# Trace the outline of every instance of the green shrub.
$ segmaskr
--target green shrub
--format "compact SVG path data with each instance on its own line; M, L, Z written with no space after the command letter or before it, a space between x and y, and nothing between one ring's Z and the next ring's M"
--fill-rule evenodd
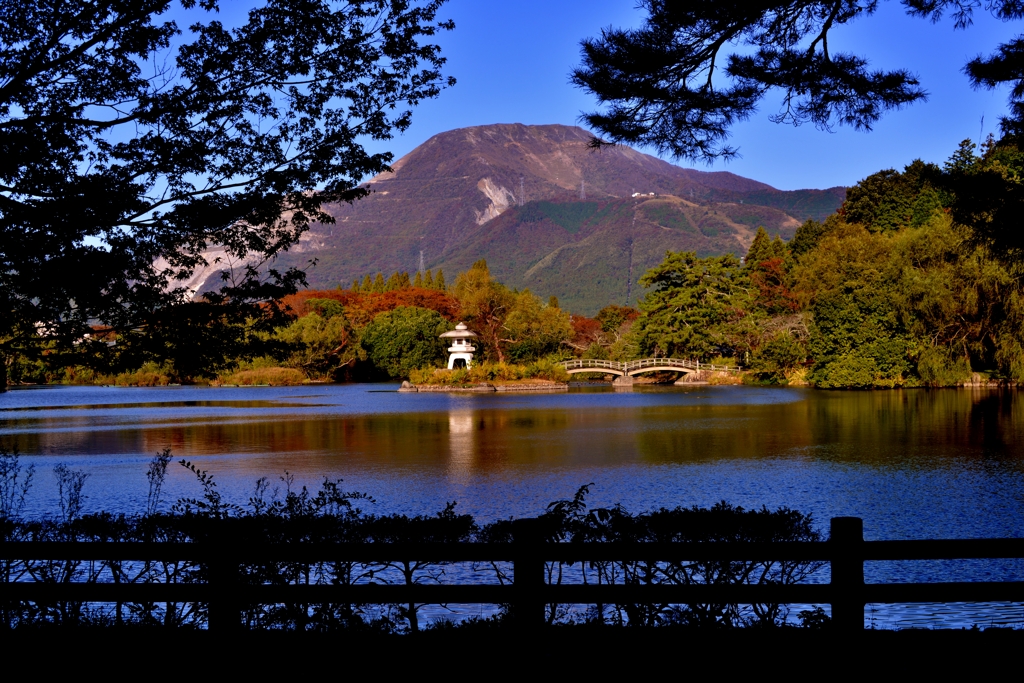
M277 337L291 348L292 352L285 365L302 370L311 377L321 378L329 376L332 371L350 361L357 355L353 341L356 335L346 317L340 313L327 317L314 312L296 320L289 325L277 331ZM331 304L338 303L329 300L311 299L311 303L326 301ZM279 365L272 361L271 365Z
M146 362L138 371L119 373L112 381L118 386L138 386L142 387L161 386L166 386L174 381L174 374L168 365L159 365L154 362Z
M873 359L859 355L850 354L836 359L826 364L815 371L813 378L815 385L820 388L868 388L875 385L878 369Z
M436 311L415 307L400 306L391 311L380 313L363 329L360 342L370 361L380 370L393 378L409 377L416 368L438 365L444 361L444 344L438 336L450 328L448 322Z
M766 341L753 355L750 367L757 379L763 382L782 384L786 383L788 374L806 359L806 351L801 343L789 333L781 333Z
M31 359L19 354L14 356L8 368L8 381L13 384L27 383L36 384L42 384L48 382L48 369L46 363L41 359Z
M584 359L608 360L610 356L609 350L604 346L599 343L594 342L579 356Z
M71 385L100 385L115 384L117 378L113 375L102 373L92 368L81 366L72 366L59 369L56 373L47 373L43 382L50 382Z
M453 370L428 368L416 369L410 372L410 379L413 384L452 386L465 386L478 383L511 382L526 380L544 380L558 382L569 382L569 376L565 369L556 362L546 359L541 359L535 362L526 364L492 363L487 362L475 363L470 369L462 368Z
M220 492L212 474L183 459L178 463L194 476L195 496L178 498L167 510L162 493L172 455L169 448L157 454L146 470L149 494L138 502L143 514L82 513L83 487L89 475L59 463L53 470L62 488L55 509L43 518L23 518L26 494L30 492L35 466L23 467L18 453L0 447L0 501L0 543L27 541L64 545L73 539L83 552L59 559L11 558L2 582L31 579L40 584L62 584L111 576L110 588L148 586L155 590L171 582L183 589L208 587L215 578L208 563L148 555L138 562L82 558L95 543L195 544L198 553L210 546L210 539L230 538L235 550L265 545L302 549L306 544L341 547L351 543L444 546L455 549L468 542L507 544L517 536L519 521L509 518L482 524L450 503L434 514L409 515L362 510L376 502L366 494L343 490L341 480L324 479L318 491L297 486L292 475L281 476L282 492L262 476L246 502L233 502ZM446 572L437 559L413 555L410 563L374 558L304 558L300 556L237 563L239 585L283 587L282 599L244 605L235 628L250 632L384 635L416 632L423 627L421 605L390 605L378 611L342 600L310 603L300 584L351 585L366 576L391 577L403 585L463 583L458 572ZM531 523L541 537L568 546L595 542L631 545L673 542L690 544L820 542L824 539L811 516L788 508L749 510L722 502L709 508L689 507L632 513L620 505L598 509L587 504L588 484L570 498L550 502ZM159 603L126 592L115 602L5 600L0 620L5 635L18 630L30 638L44 629L122 635L125 628L160 629L161 637L210 627L209 611L187 602ZM817 561L773 562L759 558L743 561L646 560L629 557L597 563L589 570L599 583L622 585L624 575L632 585L683 584L805 584L825 563ZM564 604L544 606L551 624L561 629L586 622L629 628L686 626L721 632L722 628L787 626L787 610L777 603L725 603L660 606L630 602L610 603L596 615ZM490 619L464 622L462 628L508 628L508 610L503 607ZM805 627L824 627L828 620L819 612L801 612ZM482 562L497 582L507 576L507 567ZM580 566L571 559L550 565L558 574ZM456 627L448 621L431 630L450 631ZM227 547L224 557L243 561Z
M223 384L234 384L243 386L264 385L273 385L277 386L288 385L300 385L307 381L305 374L295 368L273 367L260 367L260 368L241 370L221 376L218 381Z
M917 365L917 371L921 381L930 386L955 386L969 380L971 376L971 369L969 361L963 357L953 358L946 347L929 347L920 354Z

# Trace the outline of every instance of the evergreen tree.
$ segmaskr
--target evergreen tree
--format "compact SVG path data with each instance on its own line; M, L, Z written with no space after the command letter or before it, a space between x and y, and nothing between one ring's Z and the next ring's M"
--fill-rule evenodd
M938 166L916 160L905 167L902 173L889 169L869 176L847 191L847 197L842 209L846 222L863 224L870 232L891 232L909 226L919 227L929 220L947 204L950 198L946 190L937 190L932 183L943 176Z
M385 285L384 291L388 292L396 290L401 288L401 278L399 273L395 271L388 279Z
M370 275L369 274L364 277L360 291L363 293L370 293L374 291L374 285Z
M911 68L875 69L869 56L829 49L829 31L843 31L848 23L876 14L878 1L834 0L788 0L756 3L700 1L639 0L636 7L646 14L636 27L603 29L599 37L582 40L582 64L573 71L570 81L594 95L604 108L582 117L599 136L594 143L629 143L651 146L674 157L706 161L734 156L738 150L726 144L732 126L753 116L763 98L776 96L787 104L770 120L798 125L809 121L825 131L838 124L868 131L886 113L926 99L926 91ZM1016 136L1024 132L1024 59L1024 39L1017 37L998 46L994 53L972 59L962 68L974 87L992 89L1009 84L1009 114L1000 121L1004 134ZM972 25L972 12L984 3L943 0L903 0L906 14L937 22L947 15L957 29ZM1004 22L1024 18L1019 0L990 0L984 8Z
M434 279L431 271L427 269L423 283L423 287L430 289L434 289L435 287Z
M548 307L555 309L559 309L559 301L557 296L553 295L549 297Z
M940 188L950 196L949 207L954 221L972 228L971 242L993 249L996 255L1008 265L1021 263L1024 259L1024 232L1020 228L1020 216L1024 214L1024 185L1020 180L1024 172L1024 123L1019 135L1005 137L998 142L988 141L982 145L982 156L971 161L972 151L963 143L947 164Z
M422 275L418 270L413 281L412 286L416 288L420 288L423 286Z
M751 269L763 261L772 258L772 246L770 238L763 226L759 226L744 261L744 265L747 270Z
M789 242L789 247L794 256L799 256L810 251L816 246L826 231L826 225L812 219L808 219L797 229L793 239Z
M640 285L648 290L640 304L643 314L637 325L637 340L644 355L706 358L717 353L730 355L736 351L727 327L743 304L745 289L739 285L740 263L732 254L701 259L693 252L668 252L664 261L640 278Z
M379 271L375 278L373 283L372 290L375 293L382 293L386 291L386 284L382 273Z
M967 173L979 160L974 153L976 146L970 139L965 139L959 144L957 149L945 163L942 169L948 173Z
M444 292L447 288L445 281L443 270L439 268L437 275L434 280L434 289Z
M358 278L354 279L352 284L351 291L358 293L360 290L360 282Z

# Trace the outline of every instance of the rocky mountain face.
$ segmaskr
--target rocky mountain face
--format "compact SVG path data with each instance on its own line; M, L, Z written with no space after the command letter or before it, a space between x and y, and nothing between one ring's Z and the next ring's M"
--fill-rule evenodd
M823 218L841 205L846 189L784 191L726 172L705 172L681 168L624 146L590 150L591 133L573 126L502 124L452 130L433 137L393 164L393 172L377 176L368 183L374 194L353 204L329 206L335 225L316 225L282 261L299 266L316 257L317 265L307 271L311 287L349 286L353 279L369 273L443 268L448 278L484 257L496 277L509 286L529 289L542 296L557 295L566 309L591 314L608 303L635 303L641 293L637 281L643 273L662 259L666 250L693 250L701 254L744 253L759 225L788 239L805 218Z

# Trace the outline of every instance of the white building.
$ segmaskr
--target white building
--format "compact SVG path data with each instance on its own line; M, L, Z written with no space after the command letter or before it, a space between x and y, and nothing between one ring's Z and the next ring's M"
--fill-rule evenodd
M469 331L466 324L459 322L454 330L441 334L439 338L452 340L451 345L448 350L449 354L448 369L453 369L461 367L469 368L471 365L473 353L477 348L471 344L470 339L478 337L476 333Z

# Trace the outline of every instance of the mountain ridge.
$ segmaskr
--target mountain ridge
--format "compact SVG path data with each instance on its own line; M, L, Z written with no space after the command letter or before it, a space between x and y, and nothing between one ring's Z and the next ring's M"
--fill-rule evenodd
M758 224L788 239L805 218L821 219L841 205L846 188L787 191L725 171L702 171L682 168L624 146L590 149L591 133L579 127L559 125L496 124L451 130L432 137L392 164L392 172L378 175L365 184L373 194L353 204L324 207L335 219L335 225L314 225L301 243L279 259L286 265L301 265L315 257L319 264L307 271L310 287L346 286L367 273L443 268L449 276L485 257L496 277L510 286L530 289L543 296L556 295L570 310L593 313L603 303L635 303L640 275L663 258L665 250L693 250L703 255L744 252Z

